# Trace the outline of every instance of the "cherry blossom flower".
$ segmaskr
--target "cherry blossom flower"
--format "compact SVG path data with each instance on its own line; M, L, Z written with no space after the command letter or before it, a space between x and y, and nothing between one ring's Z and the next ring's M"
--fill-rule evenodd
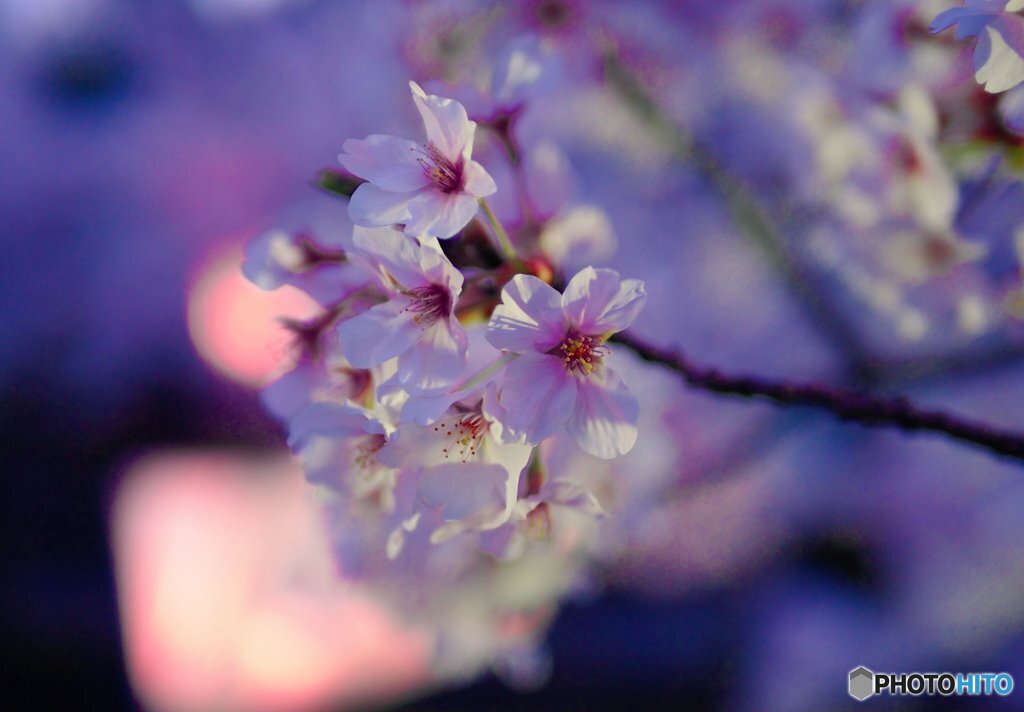
M301 459L308 480L343 494L352 499L365 501L374 508L386 513L393 510L396 470L379 461L377 455L386 443L386 425L359 408L324 401L311 404L290 421L288 444Z
M493 346L521 355L508 365L502 380L501 403L508 411L503 424L515 435L523 435L529 443L537 443L565 428L586 452L602 458L613 458L630 451L637 437L638 403L619 376L602 362L609 349L604 344L610 335L629 327L647 300L644 285L638 280L621 280L615 271L588 267L574 276L562 294L536 277L518 274L503 288L501 304L494 310L486 336Z
M1024 10L1024 0L967 0L965 6L952 8L938 15L929 28L936 33L956 25L955 38L962 40L972 36L978 38L974 54L975 78L990 93L1003 92L1024 81L1024 17L1014 13Z
M276 418L287 422L312 403L323 401L339 403L348 402L356 406L365 401L372 390L374 379L372 372L365 369L355 369L344 357L336 344L324 354L322 361L305 356L289 371L267 386L261 394L262 405Z
M345 250L340 246L318 244L310 235L273 230L263 234L249 243L246 248L246 259L241 268L247 279L260 288L270 291L285 285L294 286L308 293L321 304L331 304L365 285L367 281L360 271L352 267L348 262Z
M481 548L499 559L514 559L523 555L531 539L547 539L550 535L553 517L571 513L595 520L607 517L607 513L593 493L567 478L558 478L544 483L538 491L518 500L507 519L501 526L487 531L481 538Z
M421 145L409 140L377 133L361 140L348 139L338 160L351 172L367 181L355 191L349 204L349 216L358 226L377 227L401 223L409 235L428 234L443 238L453 237L477 214L478 199L496 193L496 184L483 166L471 158L476 124L468 119L465 108L456 101L426 94L415 82L410 82L413 98L425 125L427 142Z
M463 276L442 253L390 228L369 229L356 227L353 238L356 253L376 270L381 289L389 296L388 300L339 325L339 335L346 358L357 368L368 368L397 357L397 380L408 389L436 389L449 383L461 373L466 357L467 337L453 312L463 284Z
M404 532L417 527L422 513L432 509L440 515L432 525L430 540L436 544L468 530L485 531L499 527L509 520L517 501L521 473L526 466L533 448L528 445L503 441L501 425L496 415L505 413L498 403L495 385L490 382L487 387L477 389L451 405L440 418L427 425L401 423L389 443L381 450L380 459L384 464L413 473L417 496L412 502L411 511L404 514ZM389 547L389 555L396 555L404 535L402 527L394 531L399 540Z

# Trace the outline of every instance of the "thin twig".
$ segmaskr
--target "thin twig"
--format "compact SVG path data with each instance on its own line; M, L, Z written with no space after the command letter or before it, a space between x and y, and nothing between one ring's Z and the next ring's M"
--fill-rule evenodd
M515 264L521 264L521 261L516 252L511 242L505 229L484 198L479 198L478 201L489 222L496 237L499 246L506 259Z
M621 333L611 337L613 341L629 348L646 361L659 364L678 372L692 387L716 393L745 397L762 397L786 406L806 406L828 411L841 419L871 425L889 425L908 431L930 431L971 444L1009 458L1024 460L1024 433L1014 432L967 420L951 414L919 408L905 398L872 395L820 384L769 380L755 377L730 375L716 369L696 365L676 350L652 345L632 335Z

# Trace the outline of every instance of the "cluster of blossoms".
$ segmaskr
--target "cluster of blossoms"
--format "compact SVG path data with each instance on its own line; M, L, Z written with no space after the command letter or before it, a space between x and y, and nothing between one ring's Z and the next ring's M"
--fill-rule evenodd
M341 571L438 636L437 674L470 676L484 663L537 670L536 645L559 600L586 583L587 564L624 540L600 532L632 524L631 512L648 512L680 479L679 424L672 387L616 349L612 335L629 327L645 304L644 284L592 266L614 251L611 223L602 209L570 201L568 158L544 132L536 109L568 86L586 113L603 119L572 126L594 143L609 142L661 178L667 148L650 148L664 127L655 122L646 136L622 116L609 94L630 94L592 70L608 58L608 35L591 31L615 13L615 3L552 3L565 13L511 13L493 31L526 31L505 44L488 76L479 75L483 42L428 42L414 35L408 49L417 73L442 75L451 85L410 85L426 139L412 140L377 134L344 143L336 183L347 196L353 232L328 246L306 235L267 234L252 244L245 270L251 281L268 289L287 283L306 291L324 307L316 319L290 323L300 348L295 367L265 390L265 403L283 422L310 481L324 488ZM754 235L800 278L796 291L834 308L830 319L884 315L902 341L922 342L946 319L970 337L1000 332L1024 315L1020 272L996 266L1024 262L1024 211L979 209L988 199L1014 203L1022 185L1000 159L1024 132L1019 89L981 118L958 111L966 92L955 80L955 46L920 37L931 18L907 1L867 6L859 13L840 79L826 72L798 23L775 38L751 30L750 5L767 16L787 3L765 1L714 12L680 8L669 40L640 48L619 35L617 60L635 59L664 96L687 96L685 104L663 100L662 113L695 148L715 146L714 161L696 162L726 194L772 195L756 211L782 226L777 235ZM978 37L977 79L992 93L1021 82L1020 3L979 0L935 18L935 32L956 24L958 37ZM433 36L478 30L488 13L469 2L463 19L419 17L412 25ZM943 149L956 134L982 144L981 160L953 162ZM647 250L676 256L680 241L655 220ZM827 26L837 15L805 6L809 26ZM872 310L850 309L835 293L851 296ZM619 372L644 396L642 411ZM757 131L781 135L776 151ZM736 284L705 285L722 295ZM647 433L640 459L634 444ZM674 36L693 26L687 42ZM616 523L598 521L614 510Z
M490 120L499 121L518 100L497 74L481 79L477 68L487 63L488 47L504 43L522 52L521 32L533 38L539 75L567 77L575 101L606 120L592 121L577 115L574 129L594 145L611 144L651 171L676 147L656 124L646 137L620 112L630 96L618 91L619 106L607 98L617 90L605 70L609 55L642 78L662 112L693 146L711 150L713 161L695 162L717 185L746 188L775 227L774 235L755 234L755 242L797 265L793 289L826 306L831 321L876 352L915 348L922 353L953 352L972 340L1015 341L1024 309L1021 269L1024 241L1017 206L1024 204L1017 148L1024 133L1024 10L1017 0L969 0L962 6L919 0L866 3L853 10L841 2L750 0L725 7L653 3L627 10L603 0L582 3L553 0L500 11L487 2L460 3L457 8L420 7L407 51L417 72L443 75L450 83L488 85L487 92L460 91L459 97ZM954 26L957 39L974 38L975 81L963 71L963 51L951 34L937 34ZM475 33L486 36L487 42L467 40ZM533 115L519 121L534 128ZM851 350L850 338L838 345Z
M356 184L347 209L355 227L343 246L324 247L305 234L268 233L251 244L244 270L251 281L268 290L286 283L303 289L325 307L316 319L289 323L301 351L296 367L265 390L266 405L288 424L289 442L311 481L329 492L338 554L344 574L380 589L380 595L419 620L441 621L439 671L465 672L481 661L530 650L557 600L577 578L578 568L568 563L593 533L582 534L604 513L597 495L565 466L566 452L607 461L630 453L636 441L640 404L610 364L610 337L632 324L647 300L644 285L608 269L583 268L564 283L562 254L575 253L571 217L546 229L519 230L516 247L483 199L498 190L489 172L471 157L477 126L460 102L432 95L409 83L427 135L424 143L383 135L345 141L340 161ZM518 575L531 579L514 595L479 590L505 586ZM465 641L466 620L477 621L474 643ZM583 224L607 227L583 209ZM490 237L478 215L480 208L491 218ZM457 582L472 604L452 594ZM542 245L562 244L549 255ZM482 652L480 639L497 649Z

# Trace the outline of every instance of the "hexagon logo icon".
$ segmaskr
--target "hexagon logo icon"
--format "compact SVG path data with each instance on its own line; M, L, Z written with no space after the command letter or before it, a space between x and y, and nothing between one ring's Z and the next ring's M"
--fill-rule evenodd
M849 672L848 691L850 696L859 701L863 701L870 697L874 694L873 687L873 681L874 673L862 665Z

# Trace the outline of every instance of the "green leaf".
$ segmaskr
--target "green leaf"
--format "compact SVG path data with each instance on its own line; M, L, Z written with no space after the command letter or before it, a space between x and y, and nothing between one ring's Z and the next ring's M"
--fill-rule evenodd
M319 174L315 181L315 185L322 190L330 194L346 199L350 198L358 186L365 182L364 180L343 172L332 169L323 169Z

